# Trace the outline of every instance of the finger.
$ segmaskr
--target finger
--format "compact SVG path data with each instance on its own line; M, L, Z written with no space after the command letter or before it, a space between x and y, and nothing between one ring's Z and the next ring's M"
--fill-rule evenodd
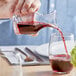
M34 14L28 14L23 16L22 15L22 20L25 21L33 21L34 19Z
M41 4L39 0L34 0L36 1L32 3L30 8L28 10L29 13L33 13L37 11L38 11L39 7L40 9Z
M28 13L33 13L39 10L39 6L35 6L33 7L32 7L28 9Z
M15 9L15 14L20 15L23 4L24 4L24 0L19 0L17 5Z
M36 34L27 34L34 37L35 37L39 35L39 33L34 33Z
M37 34L32 34L31 36L35 37L38 36L38 32Z
M31 0L25 0L25 2L23 6L25 8L29 8L34 1L34 0L29 1Z
M25 0L25 2L22 8L21 12L24 14L28 13L27 9L28 11L28 7L29 9L31 5L34 1L34 0L29 1L31 0Z

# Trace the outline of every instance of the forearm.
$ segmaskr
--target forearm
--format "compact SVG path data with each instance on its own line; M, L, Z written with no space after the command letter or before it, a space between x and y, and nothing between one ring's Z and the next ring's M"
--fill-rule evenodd
M14 14L22 16L28 15L29 13L29 15L36 12L39 8L40 6L40 0L0 0L0 18L11 18L13 15Z
M7 2L6 0L0 0L0 7L4 6Z
M5 18L7 18L6 15L7 14L6 11L3 10L7 10L3 7L1 7L0 10L0 19Z
M10 13L8 12L9 8L7 2L4 0L0 0L0 19L10 18Z

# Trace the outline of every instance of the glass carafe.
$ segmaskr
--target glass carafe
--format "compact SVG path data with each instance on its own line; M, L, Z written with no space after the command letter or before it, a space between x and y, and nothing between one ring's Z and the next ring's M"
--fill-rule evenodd
M51 13L47 14L41 14L37 12L33 15L30 17L30 16L23 18L17 15L14 15L13 18L13 24L14 30L16 34L35 34L41 30L41 29L45 27L50 27L55 28L58 26L54 25L55 21L54 23L55 20L56 10L52 11ZM27 18L28 18L28 19L27 20Z

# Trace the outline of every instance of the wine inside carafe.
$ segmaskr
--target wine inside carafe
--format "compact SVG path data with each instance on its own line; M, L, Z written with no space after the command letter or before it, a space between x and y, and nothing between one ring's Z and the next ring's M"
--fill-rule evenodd
M46 27L49 27L56 28L58 27L52 24L50 24L39 22L34 21L32 22L19 22L17 25L17 26L19 33L17 34L35 34L41 30L42 29Z

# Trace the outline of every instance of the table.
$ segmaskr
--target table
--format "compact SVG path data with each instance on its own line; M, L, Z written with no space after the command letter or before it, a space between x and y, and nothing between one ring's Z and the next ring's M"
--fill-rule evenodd
M52 73L50 65L45 65L31 66L23 66L22 69L23 70L19 69L20 68L22 67L15 65L10 65L7 61L7 60L1 57L0 58L0 76L22 76L22 75L20 75L22 70L22 72L23 72L23 76L71 76L76 76L76 72L75 74L76 70L74 67L70 74L61 75L53 73Z

